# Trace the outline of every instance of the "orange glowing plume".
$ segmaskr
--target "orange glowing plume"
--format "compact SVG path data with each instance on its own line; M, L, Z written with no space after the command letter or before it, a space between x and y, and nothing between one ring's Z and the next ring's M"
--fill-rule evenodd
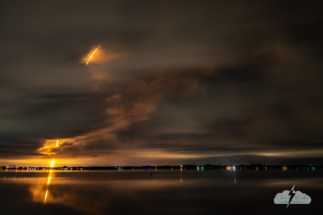
M89 58L86 64L87 66L89 62L97 50L99 49L100 45L99 45L93 52Z

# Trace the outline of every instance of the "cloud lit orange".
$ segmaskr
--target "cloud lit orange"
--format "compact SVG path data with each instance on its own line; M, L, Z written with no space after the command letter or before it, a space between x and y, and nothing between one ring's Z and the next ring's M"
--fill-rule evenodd
M98 47L93 47L83 59L83 62L87 65L90 63L101 63L108 62L115 59L119 58L123 55L117 53L105 50L104 51L100 44Z

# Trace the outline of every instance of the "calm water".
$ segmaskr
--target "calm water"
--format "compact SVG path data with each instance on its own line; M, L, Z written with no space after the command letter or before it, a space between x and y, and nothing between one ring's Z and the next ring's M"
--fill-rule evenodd
M51 171L0 171L0 214L53 214L57 215L72 214L125 214L129 215L144 214L154 215L159 214L248 214L309 214L322 211L323 189L323 171L317 171L191 171ZM290 190L295 183L295 189L307 194L313 199L310 205L290 205L286 210L286 205L276 205L272 202L276 194L285 190Z

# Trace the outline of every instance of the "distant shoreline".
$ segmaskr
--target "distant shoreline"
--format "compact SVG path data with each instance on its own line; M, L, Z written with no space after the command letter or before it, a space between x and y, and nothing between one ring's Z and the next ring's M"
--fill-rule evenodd
M209 164L203 165L196 165L191 164L187 165L174 165L152 166L79 166L75 167L75 166L51 167L21 167L14 165L4 166L0 166L0 170L112 170L116 171L127 170L151 170L155 171L160 170L167 170L171 171L178 170L176 171L194 170L198 171L211 170L229 170L233 171L252 170L263 170L267 171L274 170L284 170L282 171L291 170L297 170L295 171L301 170L312 171L323 170L323 165L289 165L285 166L281 165L267 165L259 164L241 165L235 166L237 165L213 165Z

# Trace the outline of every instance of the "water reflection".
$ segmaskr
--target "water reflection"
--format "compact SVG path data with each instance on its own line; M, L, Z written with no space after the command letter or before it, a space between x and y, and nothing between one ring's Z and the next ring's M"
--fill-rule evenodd
M236 173L234 169L233 173L234 172L234 183L236 186L236 174L235 173Z
M44 200L44 204L46 204L48 194L48 190L51 179L51 176L52 170L50 170L47 182L47 187Z
M89 214L97 214L99 215L107 213L101 212L109 205L109 201L115 201L115 199L120 199L120 201L125 201L124 197L136 202L136 197L135 193L139 192L156 191L165 188L173 188L178 185L178 181L161 179L162 180L153 180L148 177L138 180L131 181L125 180L120 181L115 179L106 181L102 178L98 180L92 179L89 183L88 178L79 178L59 177L55 177L55 180L52 181L51 172L50 170L46 185L42 183L37 184L30 187L30 191L33 195L32 202L42 202L45 204L56 204L74 208L75 210L85 212ZM62 172L56 172L56 174L62 174ZM181 182L182 180L182 171L181 173ZM89 171L88 174L92 174ZM100 173L104 175L104 172ZM136 203L140 205L140 202ZM91 204L91 207L87 206Z
M52 169L51 169L49 173L47 183L47 187L44 199L44 206L46 203L48 195L48 191L49 187L51 181ZM51 168L55 167L54 166L55 162L54 158L51 162ZM56 147L57 147L58 142L57 140Z
M13 178L16 174L16 181L10 180L0 180L0 199L3 203L4 207L15 199L18 205L24 201L29 201L29 205L40 205L44 208L60 208L59 214L93 214L97 215L106 214L186 214L214 214L219 211L224 210L231 214L243 211L255 214L259 209L264 207L268 209L268 214L276 211L272 201L276 193L288 188L290 183L295 184L303 191L315 199L320 196L323 190L323 173L317 171L304 174L300 171L290 172L282 171L278 172L260 171L250 172L246 171L154 171L151 176L151 171L92 171L72 172L49 170L51 171L36 171L0 172L1 179L7 174L7 178ZM8 200L6 192L16 196ZM73 211L65 212L68 208ZM231 207L232 203L238 207ZM40 212L36 214L49 214ZM310 205L312 209L316 205ZM34 209L30 208L30 214ZM293 207L287 209L293 210Z

